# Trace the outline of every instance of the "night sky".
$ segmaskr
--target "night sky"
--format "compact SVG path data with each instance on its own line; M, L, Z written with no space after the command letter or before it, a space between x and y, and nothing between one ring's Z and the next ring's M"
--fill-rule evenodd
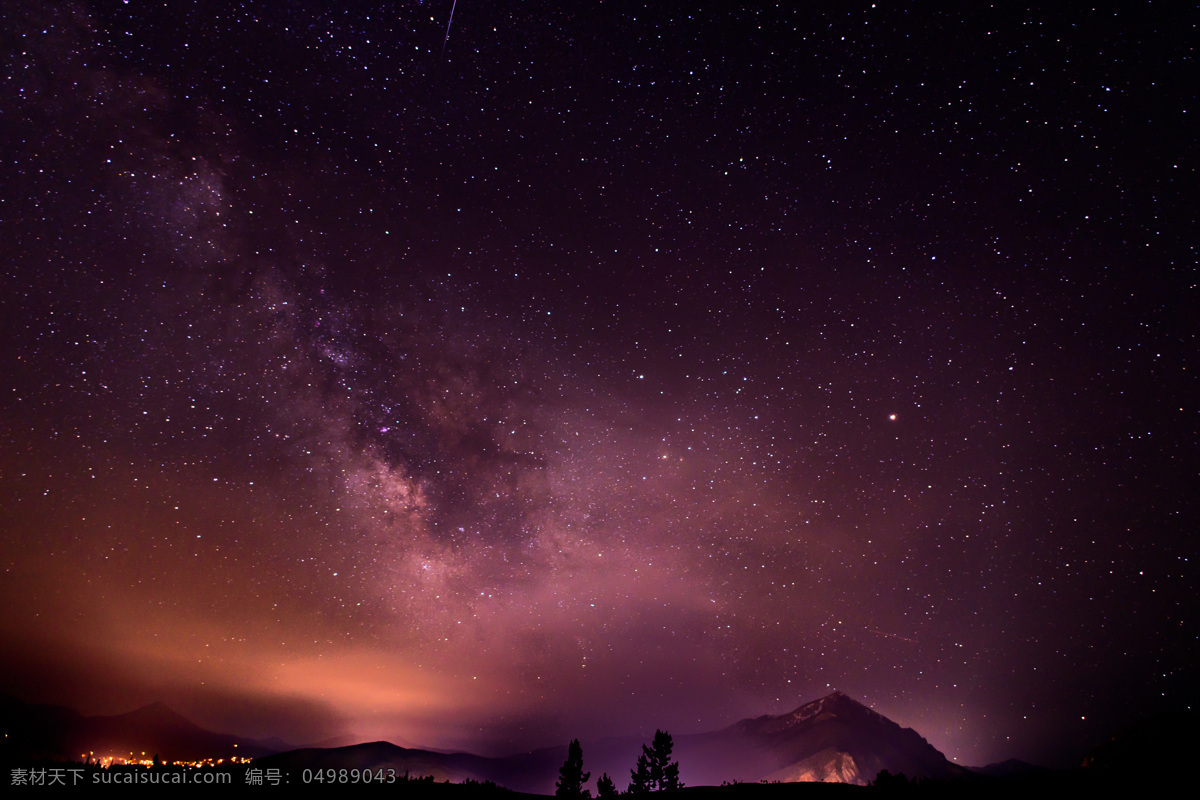
M1121 726L1148 713L1195 708L1198 691L1198 358L1196 9L1189 4L1123 3L1086 8L877 3L488 2L28 2L6 3L0 25L0 691L93 713L117 713L160 699L209 728L305 743L340 734L497 754L603 735L710 730L842 690L921 734L963 765L1013 758L1068 764Z

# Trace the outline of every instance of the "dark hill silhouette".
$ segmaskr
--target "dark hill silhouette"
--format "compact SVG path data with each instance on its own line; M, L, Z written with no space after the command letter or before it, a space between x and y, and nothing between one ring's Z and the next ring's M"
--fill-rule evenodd
M86 717L73 710L58 706L27 704L6 695L0 695L0 726L7 731L6 749L8 758L25 758L41 760L80 760L88 753L96 756L159 755L163 761L227 758L235 756L255 758L278 750L252 739L207 731L161 703L154 703L121 715Z
M305 769L348 769L393 771L396 776L431 777L437 782L490 781L517 791L545 793L547 776L551 794L555 775L568 749L565 745L502 758L490 758L462 752L447 753L404 747L381 741L329 749L307 748L267 756L256 760L254 765L264 768L279 768L295 775Z
M971 775L968 771L951 763L916 732L900 726L837 691L785 715L744 720L717 732L675 737L675 754L685 786L718 785L724 782L819 781L866 785L883 769L913 777L949 779ZM333 749L307 749L266 757L256 764L293 770L325 768L394 769L398 775L432 776L439 781L488 780L520 792L552 794L557 773L567 754L567 745L501 758L486 758L466 753L442 753L379 742ZM607 771L622 789L647 737L621 737L583 743L584 766L595 777Z
M1096 747L1084 758L1081 768L1082 775L1109 786L1152 788L1171 791L1193 781L1186 767L1200 750L1200 714L1194 712L1154 714L1124 728L1104 743Z
M393 769L396 775L432 776L438 781L490 781L520 792L552 794L559 769L567 755L567 744L500 758L490 758L462 752L445 752L378 742L336 747L312 747L279 752L278 742L264 743L204 730L159 702L122 715L85 717L67 708L26 704L0 696L0 726L9 731L8 756L19 753L32 758L79 759L84 752L100 755L159 754L164 761L239 756L255 757L259 766L284 768L290 773L305 769ZM816 781L867 784L883 769L912 778L954 779L971 773L951 763L915 731L900 726L838 691L783 715L751 718L710 733L676 736L674 756L680 766L680 777L686 786L717 786L725 782ZM612 738L583 743L584 768L595 777L607 772L623 790L647 736Z
M1016 777L1036 776L1051 772L1049 768L1036 765L1017 759L1009 759L1002 762L993 763L982 767L969 767L972 772L989 778L1008 779Z

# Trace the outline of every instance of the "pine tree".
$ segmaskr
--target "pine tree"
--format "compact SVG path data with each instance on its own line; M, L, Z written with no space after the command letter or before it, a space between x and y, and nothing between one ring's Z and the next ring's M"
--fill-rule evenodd
M583 760L582 749L578 739L574 739L569 745L567 758L560 770L560 776L556 784L556 797L575 799L589 797L591 793L583 790L583 784L590 778L590 773L583 771Z
M682 784L679 779L679 764L670 760L673 748L673 740L669 733L660 730L656 732L652 745L654 750L650 753L651 761L651 776L656 782L656 788L663 791L673 791L682 788Z
M635 796L641 796L649 793L652 789L649 761L650 750L643 745L643 752L639 757L635 769L631 770L631 782L628 789L628 793Z
M604 773L597 781L597 793L600 800L615 800L619 795L614 782L608 774Z
M679 779L679 764L670 760L674 742L668 732L657 730L651 746L644 745L635 769L631 771L631 781L629 792L635 795L643 795L653 791L671 791L680 789L683 785Z
M678 762L670 762L664 768L664 774L661 786L662 791L675 791L684 787L679 777L679 766Z

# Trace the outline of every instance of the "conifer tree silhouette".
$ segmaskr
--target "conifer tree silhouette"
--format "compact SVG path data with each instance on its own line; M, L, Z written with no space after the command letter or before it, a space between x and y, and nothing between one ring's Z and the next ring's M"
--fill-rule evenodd
M591 793L583 789L583 784L590 778L590 773L583 771L583 759L582 750L579 740L575 738L569 745L567 758L560 770L560 775L556 785L556 797L575 799L589 797Z
M631 770L631 781L628 792L635 795L643 795L653 791L672 791L680 789L683 785L679 778L679 763L671 760L673 741L669 733L657 730L651 746L644 745L635 769Z
M614 800L620 795L613 780L607 773L603 773L601 777L597 780L597 793L600 800Z
M649 762L649 749L643 745L643 752L639 757L636 766L631 772L631 781L627 791L630 795L641 796L647 794L651 791L651 782Z

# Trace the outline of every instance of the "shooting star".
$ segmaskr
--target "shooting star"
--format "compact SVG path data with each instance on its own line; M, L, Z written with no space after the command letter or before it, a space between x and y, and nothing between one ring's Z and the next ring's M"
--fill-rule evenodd
M444 54L449 36L457 0L453 0L452 7L447 26L447 28L441 51L441 58L444 58Z

